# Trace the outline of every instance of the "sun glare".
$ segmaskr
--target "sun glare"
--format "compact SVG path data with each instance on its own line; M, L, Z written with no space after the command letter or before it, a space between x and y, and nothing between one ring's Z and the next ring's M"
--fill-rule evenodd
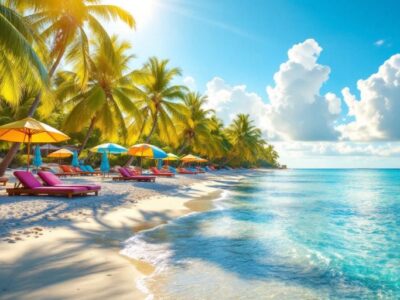
M156 3L157 0L114 0L113 4L117 5L129 11L134 17L136 21L138 27L142 27L151 22L151 21L154 16Z

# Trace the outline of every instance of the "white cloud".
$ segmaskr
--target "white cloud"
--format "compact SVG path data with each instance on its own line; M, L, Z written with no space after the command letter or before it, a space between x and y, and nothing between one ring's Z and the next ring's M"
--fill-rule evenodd
M309 39L301 43L294 45L288 52L288 59L285 63L281 64L279 71L274 75L275 87L268 86L266 91L272 104L268 106L268 113L265 118L268 124L269 134L285 140L335 140L339 136L333 125L341 111L341 101L334 93L328 93L325 95L320 95L320 90L322 86L329 78L330 68L316 63L322 50L322 49L315 40Z
M189 88L190 90L195 91L197 88L195 79L191 76L186 76L183 80L183 84Z
M282 64L274 77L275 87L266 87L271 103L267 105L258 94L248 91L245 85L230 86L222 78L216 77L207 83L206 93L209 98L209 107L215 110L225 123L229 123L237 113L248 113L255 120L255 124L262 129L267 136L272 139L299 140L336 140L338 135L334 128L334 122L338 117L341 111L341 100L335 94L331 93L321 96L319 92L322 85L329 77L330 68L316 63L322 49L315 40L309 39L292 47L288 52L288 61Z
M380 39L376 41L375 41L374 45L378 47L383 46L385 44L385 40L384 39Z
M208 107L215 110L218 116L223 120L225 124L229 124L235 116L239 113L249 114L257 126L263 130L267 130L266 126L265 117L267 113L267 106L259 95L255 93L247 91L246 85L229 86L222 78L216 77L207 83L207 88L206 93L209 99L208 103Z
M337 127L342 134L342 138L357 141L386 140L400 140L400 124L399 120L400 110L400 54L396 54L383 63L380 67L377 73L373 74L365 80L358 80L357 87L360 93L360 99L357 101L356 96L351 93L349 88L344 88L342 92L345 102L349 108L348 115L354 118L354 121Z

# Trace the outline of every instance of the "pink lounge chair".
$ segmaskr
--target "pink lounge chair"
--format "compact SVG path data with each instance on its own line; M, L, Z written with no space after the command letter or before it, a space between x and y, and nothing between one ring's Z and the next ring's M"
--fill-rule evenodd
M153 167L151 167L150 170L152 173L152 174L156 176L171 177L175 176L175 174L171 172L164 170L158 170L157 168Z
M129 170L126 168L119 168L118 170L121 176L111 178L115 181L131 181L150 182L155 182L155 176L137 175L133 174L131 170Z
M18 187L6 189L9 196L30 195L54 195L65 196L69 198L75 195L80 195L78 196L86 195L90 193L95 193L93 194L98 195L98 190L88 190L87 188L80 186L54 186L50 187L44 186L28 171L15 171L14 175L18 180L23 187L22 188Z
M50 172L44 171L40 171L39 170L38 175L42 180L45 184L46 186L55 187L83 187L89 190L93 191L97 191L101 190L101 186L97 185L89 184L66 184L61 181L56 175Z
M188 170L184 168L177 168L177 172L180 174L183 174L194 175L199 173Z

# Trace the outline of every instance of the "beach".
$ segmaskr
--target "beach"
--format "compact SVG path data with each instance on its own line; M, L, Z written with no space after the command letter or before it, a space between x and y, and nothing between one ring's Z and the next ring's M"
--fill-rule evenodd
M83 197L70 199L55 197L7 197L3 188L0 192L0 266L0 299L143 299L147 296L137 286L138 279L152 273L154 266L138 259L131 259L121 254L121 246L124 241L142 230L149 229L184 215L213 208L212 200L218 198L224 190L228 189L243 177L246 171L221 171L214 174L189 176L178 176L174 178L157 178L156 183L113 182L110 178L92 176L69 178L64 180L69 183L85 182L101 184L102 190L98 197Z

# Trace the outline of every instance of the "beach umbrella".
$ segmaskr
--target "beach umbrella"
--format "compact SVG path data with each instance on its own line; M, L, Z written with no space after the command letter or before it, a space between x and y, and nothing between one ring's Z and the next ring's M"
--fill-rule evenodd
M128 154L131 155L135 156L152 158L157 159L163 159L167 157L167 153L165 152L161 149L156 146L149 144L137 144L133 146L131 146L128 150Z
M125 153L129 150L128 149L120 145L112 143L105 143L92 148L90 151L93 152L99 153L106 152L110 154L118 154Z
M42 164L42 160L40 148L37 144L35 147L34 154L33 165L37 167L37 168L41 166Z
M107 154L106 152L102 152L102 157L101 161L100 170L105 173L110 171L110 166Z
M72 160L71 164L73 165L71 166L78 167L79 165L78 154L76 150L74 150L73 153Z
M54 158L58 158L59 162L60 165L61 163L61 159L69 157L73 155L73 152L67 149L63 148L60 149L49 154L47 157Z
M38 121L32 118L26 118L21 120L0 126L0 140L11 142L27 143L27 168L29 171L30 149L31 143L55 143L67 140L70 138L63 133L56 129L48 125Z
M144 158L144 157L156 159L163 159L167 157L167 153L165 152L161 149L156 146L149 144L138 144L131 146L128 150L128 154L134 156L136 156ZM141 167L142 165L142 158L141 160Z
M67 149L63 148L49 154L47 157L56 158L60 158L58 159L69 157L73 155L73 152Z
M185 163L196 162L200 162L198 161L202 159L194 155L190 154L188 155L187 155L181 158L181 161Z
M167 153L167 157L162 160L167 161L174 161L179 160L179 157L176 155L172 153Z

